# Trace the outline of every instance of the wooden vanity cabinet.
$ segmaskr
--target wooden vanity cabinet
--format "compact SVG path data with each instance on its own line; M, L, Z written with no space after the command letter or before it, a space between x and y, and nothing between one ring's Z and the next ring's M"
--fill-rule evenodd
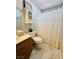
M33 41L32 38L29 38L25 40L16 45L16 59L29 59L30 56L32 51L32 45Z

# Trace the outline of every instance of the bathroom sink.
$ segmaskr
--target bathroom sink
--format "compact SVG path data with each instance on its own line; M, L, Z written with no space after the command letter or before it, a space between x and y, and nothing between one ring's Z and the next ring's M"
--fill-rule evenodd
M16 34L17 36L21 36L25 34L24 33L22 30L16 30Z

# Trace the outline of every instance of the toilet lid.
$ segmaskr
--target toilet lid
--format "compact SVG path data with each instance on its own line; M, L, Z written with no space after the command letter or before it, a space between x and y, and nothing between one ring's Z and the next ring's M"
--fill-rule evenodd
M33 37L34 41L39 42L43 40L39 37L34 37L34 39Z

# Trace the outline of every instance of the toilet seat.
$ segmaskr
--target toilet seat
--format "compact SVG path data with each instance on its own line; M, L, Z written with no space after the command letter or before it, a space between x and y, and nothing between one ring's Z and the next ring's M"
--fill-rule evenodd
M35 37L33 38L36 43L41 43L42 41L43 40L39 37Z

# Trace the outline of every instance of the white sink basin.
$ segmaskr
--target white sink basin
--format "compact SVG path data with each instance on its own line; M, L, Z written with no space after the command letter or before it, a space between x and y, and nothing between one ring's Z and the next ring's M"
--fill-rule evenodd
M17 36L21 36L25 33L21 30L16 30L16 34Z

